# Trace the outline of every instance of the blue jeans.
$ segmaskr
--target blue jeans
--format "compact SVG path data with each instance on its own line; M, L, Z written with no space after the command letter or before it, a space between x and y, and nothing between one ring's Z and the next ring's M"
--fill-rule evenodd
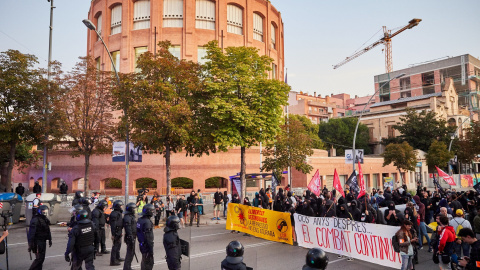
M430 239L427 233L426 226L425 222L420 222L419 231L419 247L422 247L423 245L423 237L424 235L427 240L428 247L430 248Z
M453 245L455 254L460 258L461 258L462 249L463 251L463 256L465 256L469 257L470 249L470 247L468 243L462 242L462 244L457 244L455 241Z
M407 255L401 255L402 263L401 270L409 270L411 269L413 264L412 265L412 260L413 256Z

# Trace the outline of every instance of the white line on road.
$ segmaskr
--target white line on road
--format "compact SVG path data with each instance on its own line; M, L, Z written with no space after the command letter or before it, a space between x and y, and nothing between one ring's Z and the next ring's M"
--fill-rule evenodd
M227 234L231 232L222 232L224 233L220 233L205 235L195 236L191 237L192 239L194 238L198 238L211 236L218 235Z

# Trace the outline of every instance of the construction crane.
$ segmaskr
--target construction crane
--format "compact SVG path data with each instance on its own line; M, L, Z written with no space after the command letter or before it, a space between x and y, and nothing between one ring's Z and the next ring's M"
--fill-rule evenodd
M415 18L408 22L409 24L403 27L391 35L391 30L387 30L386 26L383 26L384 35L381 39L370 45L362 49L355 53L336 65L333 66L334 69L336 69L351 61L369 51L375 47L380 44L385 44L385 63L386 73L390 73L393 69L392 58L392 52L391 39L395 36L399 34L408 29L410 29L418 25L422 20Z

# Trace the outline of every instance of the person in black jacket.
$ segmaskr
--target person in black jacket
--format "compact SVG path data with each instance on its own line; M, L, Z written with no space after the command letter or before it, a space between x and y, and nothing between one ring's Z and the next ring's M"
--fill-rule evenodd
M187 207L187 204L184 198L184 196L177 195L177 202L175 206L175 211L180 220L181 227L185 227L183 216L185 211Z
M28 252L33 252L36 257L29 269L31 270L42 269L43 263L45 259L46 249L46 243L47 239L50 247L52 246L52 240L50 228L50 222L47 217L49 209L46 205L43 205L38 208L38 214L31 219L28 235Z
M101 200L98 204L96 208L92 211L92 221L94 225L95 229L95 242L94 240L95 251L97 256L101 256L104 254L109 254L110 252L106 250L105 237L105 231L106 217L104 213L105 208L107 207L107 203L105 200ZM99 247L101 247L101 252L99 248Z
M80 269L84 260L86 270L94 270L95 268L93 264L95 248L94 247L94 226L92 222L88 219L88 214L86 210L82 210L78 212L76 217L77 223L73 228L69 234L69 238L65 255L65 260L68 262L72 261L72 265L71 269L74 270ZM72 259L70 259L69 253L72 253Z
M153 269L154 259L154 243L153 224L150 220L154 213L155 209L152 204L146 204L143 208L142 213L142 217L138 219L136 229L137 227L137 237L139 244L139 249L142 254L141 269L144 270L149 270Z
M404 218L404 217L399 210L395 209L395 204L392 202L390 202L389 206L388 204L388 209L385 210L384 215L386 222L387 225L394 226L401 226L403 222Z
M362 214L358 208L357 206L357 202L356 200L352 200L350 203L349 212L350 212L352 216L354 221L361 221Z
M21 196L23 196L24 192L25 194L25 189L22 184L23 183L19 183L15 190L15 194L16 193Z
M352 220L353 218L349 211L348 210L347 206L344 204L343 204L339 206L339 208L337 212L337 216L338 218L342 218Z
M42 192L42 188L39 183L40 182L36 181L35 182L32 192L33 190L33 193L40 193Z
M60 194L67 194L68 190L68 185L64 182L63 181L59 188Z
M73 227L77 224L76 217L76 216L80 210L83 210L83 206L79 204L76 204L73 208L73 210L71 214L71 218L69 222L67 224L68 228L68 232L70 232Z
M111 229L111 236L113 243L110 260L110 266L116 266L121 265L120 261L124 261L124 259L120 257L121 242L122 234L123 221L122 214L123 211L122 206L125 204L120 200L116 200L113 204L113 210L109 218L109 222Z
M480 260L480 241L476 240L475 234L471 229L467 228L463 228L458 232L458 236L461 237L462 241L469 244L471 248L470 253L470 257L463 257L464 259L459 261L458 265L465 267L466 270L475 270L479 268Z
M72 206L75 206L76 204L80 204L80 198L83 198L84 197L84 193L81 191L77 191L75 194L74 198L72 202Z
M190 226L192 226L193 220L196 215L197 217L197 227L199 227L200 222L200 218L198 206L201 205L200 202L198 194L195 194L195 197L191 200L190 205Z
M127 249L124 264L124 270L131 270L131 264L133 260L135 252L136 227L135 211L136 207L136 203L128 203L126 206L125 213L123 219L123 226L125 233L124 242L126 243Z
M164 230L165 233L163 239L163 243L165 250L166 256L166 260L169 270L181 270L181 261L182 249L179 237L177 231L180 225L180 219L176 216L170 216L167 220L165 229Z
M246 264L243 261L244 248L242 244L238 241L232 241L227 245L226 250L227 255L226 257L221 263L221 269L224 270L246 270L247 268Z
M92 220L91 219L91 212L90 205L92 202L89 198L85 198L83 197L79 199L79 203L82 205L83 209L83 210L87 211L88 215L88 219Z

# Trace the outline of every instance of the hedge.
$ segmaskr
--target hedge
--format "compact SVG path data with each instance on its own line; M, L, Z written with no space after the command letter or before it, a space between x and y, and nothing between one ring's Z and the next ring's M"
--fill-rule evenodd
M193 180L189 178L183 177L178 177L171 180L171 186L174 188L178 188L189 189L193 188Z
M157 188L157 181L154 179L146 177L142 178L140 178L136 180L136 187L137 189L144 188Z
M116 178L108 178L104 180L106 181L105 182L104 187L106 189L121 189L122 187L122 180L120 180Z

